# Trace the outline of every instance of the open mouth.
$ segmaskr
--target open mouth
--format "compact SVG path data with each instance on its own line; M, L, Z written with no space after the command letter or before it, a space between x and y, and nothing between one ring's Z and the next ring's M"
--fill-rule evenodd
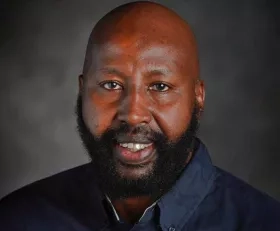
M136 152L144 149L154 144L152 143L147 144L137 143L119 143L119 147L120 146L127 149L132 152Z
M119 160L125 164L136 165L147 163L151 161L155 156L155 148L153 143L116 143L115 146L115 152L116 156Z

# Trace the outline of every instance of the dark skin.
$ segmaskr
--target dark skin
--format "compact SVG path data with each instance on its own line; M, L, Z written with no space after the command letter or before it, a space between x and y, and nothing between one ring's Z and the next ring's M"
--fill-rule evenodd
M155 131L163 133L172 141L176 141L188 127L195 102L197 102L200 108L204 108L204 83L199 78L199 66L195 40L192 32L187 23L176 14L163 6L153 3L144 2L140 3L133 3L121 10L117 10L106 17L94 28L91 39L97 46L88 46L83 74L79 78L79 86L83 101L83 118L91 133L98 137L109 127L118 126L122 121L134 126L144 123L149 125ZM151 205L154 201L147 196L133 198L128 198L112 202L120 217L128 222L133 223L137 222L147 207ZM128 168L121 166L117 166L118 172L122 177L135 179L148 174L152 165L147 165L144 169ZM191 157L189 154L186 165Z

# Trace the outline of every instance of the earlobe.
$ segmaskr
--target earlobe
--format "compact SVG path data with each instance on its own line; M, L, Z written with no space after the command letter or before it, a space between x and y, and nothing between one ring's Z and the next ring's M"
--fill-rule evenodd
M198 79L195 87L196 101L198 103L200 110L204 111L203 110L204 108L205 94L205 86L203 81L199 79Z

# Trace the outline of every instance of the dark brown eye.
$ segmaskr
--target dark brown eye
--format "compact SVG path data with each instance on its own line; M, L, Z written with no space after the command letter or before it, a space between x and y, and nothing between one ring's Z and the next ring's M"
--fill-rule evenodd
M157 84L154 84L149 88L154 91L164 92L169 90L169 86L163 83L155 83Z
M122 86L118 83L114 81L108 81L100 85L103 87L108 90L118 90L122 89Z

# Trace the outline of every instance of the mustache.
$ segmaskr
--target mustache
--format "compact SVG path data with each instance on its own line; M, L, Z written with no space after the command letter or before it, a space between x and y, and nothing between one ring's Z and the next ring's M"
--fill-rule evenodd
M118 143L144 143L142 144L157 143L160 139L162 142L164 138L165 141L165 136L162 134L154 131L147 125L142 125L132 126L127 123L122 123L116 128L111 128L104 133L105 136L110 139L110 138L114 141Z

